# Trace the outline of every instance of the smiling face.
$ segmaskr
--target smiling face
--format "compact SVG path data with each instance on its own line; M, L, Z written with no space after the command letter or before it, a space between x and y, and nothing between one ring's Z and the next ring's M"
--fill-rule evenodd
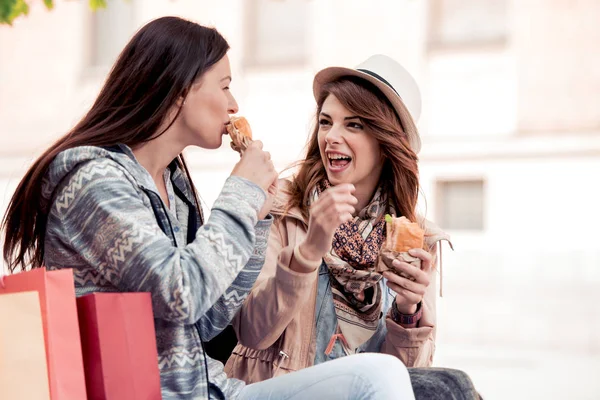
M321 157L329 182L333 185L344 183L354 184L358 193L372 193L378 184L383 166L383 160L380 145L376 138L371 134L358 116L352 114L334 95L330 94L324 101L318 119L319 126L318 131L318 141Z
M419 189L418 166L416 154L411 150L399 118L392 107L375 87L362 79L353 77L345 77L323 84L317 98L317 122L308 143L306 156L294 178L294 186L289 205L299 208L306 219L310 213L310 205L315 186L326 177L334 185L342 183L353 183L356 188L354 195L359 201L356 207L358 213L368 204L382 179L391 204L397 213L414 222Z

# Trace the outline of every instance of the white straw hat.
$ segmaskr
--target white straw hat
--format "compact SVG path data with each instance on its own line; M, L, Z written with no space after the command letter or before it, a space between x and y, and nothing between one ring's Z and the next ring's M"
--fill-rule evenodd
M314 98L318 99L323 85L345 76L352 76L359 77L375 85L386 97L393 106L399 117L409 141L412 150L417 154L421 148L421 142L416 125L421 113L421 98L420 91L416 82L410 73L396 61L386 55L373 55L353 69L342 67L328 67L318 72L315 76L313 83Z

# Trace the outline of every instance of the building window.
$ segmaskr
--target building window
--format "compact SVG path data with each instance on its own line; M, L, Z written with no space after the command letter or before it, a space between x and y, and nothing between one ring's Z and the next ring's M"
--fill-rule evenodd
M483 180L458 180L454 181L438 181L436 185L437 190L437 209L436 211L437 221L443 229L454 230L483 230L484 226L484 192L485 186Z
M245 45L244 64L249 67L253 67L297 65L303 65L307 63L309 56L308 29L309 25L310 2L306 0L287 0L283 1L265 0L249 0L247 3L245 30L246 41Z
M429 47L439 47L502 44L506 41L507 33L507 0L430 0L429 27Z
M134 8L133 0L107 0L107 7L93 12L90 25L91 33L90 65L93 67L110 67L115 61L121 51L129 40L134 31L133 6Z

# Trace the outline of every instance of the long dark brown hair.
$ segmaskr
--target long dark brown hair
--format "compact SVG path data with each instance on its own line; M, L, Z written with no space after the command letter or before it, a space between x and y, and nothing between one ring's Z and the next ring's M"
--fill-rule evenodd
M418 157L410 147L401 121L390 103L376 87L367 81L354 77L344 77L324 85L317 101L317 120L327 96L334 95L349 112L359 117L369 133L378 140L384 160L380 181L388 190L391 202L398 214L404 216L412 221L416 221L415 212L419 191L418 166ZM299 207L304 218L308 220L309 204L312 190L320 181L326 178L326 173L322 160L318 142L319 123L317 123L308 142L306 158L300 163L298 172L294 175L290 189L290 207Z
M68 133L57 141L36 160L23 177L11 199L2 222L2 229L5 238L3 254L11 273L20 266L23 271L28 267L37 268L43 264L45 235L48 212L41 204L41 194L42 180L55 157L64 150L80 146L113 146L120 143L134 147L149 141L163 134L179 115L180 108L172 121L166 120L179 99L186 97L190 86L210 68L225 56L229 48L228 43L218 31L177 17L163 17L150 22L139 30L121 52L95 102L80 122ZM177 160L187 177L199 209L198 197L183 156L179 155ZM159 129L166 124L167 128Z

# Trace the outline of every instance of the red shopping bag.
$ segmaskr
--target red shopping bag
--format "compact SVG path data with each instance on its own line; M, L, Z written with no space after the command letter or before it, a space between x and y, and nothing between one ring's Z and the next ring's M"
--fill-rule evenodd
M88 398L92 400L146 400L161 399L160 377L158 365L158 357L150 293L95 293L77 299L86 377Z
M37 292L22 292L24 293L6 294L0 295L0 399L50 400L48 376L40 300Z
M3 285L0 285L0 294L5 294L32 291L38 292L43 325L50 394L51 400L59 400L86 399L86 389L75 295L72 269L64 269L53 271L46 271L45 267L32 270L3 277Z

